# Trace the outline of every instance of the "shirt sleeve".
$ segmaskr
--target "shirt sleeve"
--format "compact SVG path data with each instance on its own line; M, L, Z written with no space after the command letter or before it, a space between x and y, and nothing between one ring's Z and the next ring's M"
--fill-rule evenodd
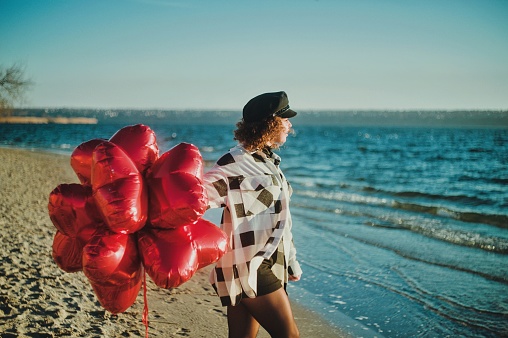
M303 272L298 261L296 259L296 249L294 245L293 241L291 241L290 246L289 260L288 264L289 270L288 268L288 273L293 276L301 276Z
M228 187L227 178L218 166L214 166L211 170L206 173L203 178L203 182L207 192L208 198L208 208L220 208L226 206L226 200L228 192Z

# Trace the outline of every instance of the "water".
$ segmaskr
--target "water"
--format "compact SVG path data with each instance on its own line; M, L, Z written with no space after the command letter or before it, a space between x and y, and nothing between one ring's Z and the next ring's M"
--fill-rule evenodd
M508 337L508 129L472 129L306 126L299 126L295 120L296 136L288 138L287 145L279 152L283 160L281 165L293 188L292 209L295 241L304 273L302 280L289 287L290 297L321 314L337 326L348 329L354 336L415 337ZM0 146L41 149L68 154L81 142L94 138L108 138L123 125L0 125ZM233 126L150 125L156 133L161 151L165 151L180 142L190 142L199 147L206 162L210 165L234 144L232 137Z

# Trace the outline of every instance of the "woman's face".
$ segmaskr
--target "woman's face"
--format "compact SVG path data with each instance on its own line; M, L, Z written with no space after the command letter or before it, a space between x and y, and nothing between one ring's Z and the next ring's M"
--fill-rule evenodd
M276 144L280 146L284 144L288 135L291 130L292 125L288 118L281 118L283 127L280 132L280 133L275 136L271 143Z

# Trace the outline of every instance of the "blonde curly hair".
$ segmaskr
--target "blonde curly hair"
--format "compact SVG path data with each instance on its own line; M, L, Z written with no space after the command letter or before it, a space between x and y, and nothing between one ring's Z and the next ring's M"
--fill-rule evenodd
M279 144L272 143L272 140L284 130L284 126L281 118L276 116L272 116L262 121L256 122L245 122L242 118L236 125L237 128L234 132L234 139L240 142L244 148L250 151L253 151L257 149L261 149L267 146L273 149L279 148Z

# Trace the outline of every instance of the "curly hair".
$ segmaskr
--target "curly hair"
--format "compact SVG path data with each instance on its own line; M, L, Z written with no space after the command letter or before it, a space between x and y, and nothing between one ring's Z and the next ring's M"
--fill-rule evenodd
M237 128L234 132L234 139L240 142L247 150L251 151L265 147L269 143L279 134L284 130L284 126L280 117L274 116L259 122L245 122L242 118L236 125ZM271 144L270 147L274 149L280 148L278 144Z

